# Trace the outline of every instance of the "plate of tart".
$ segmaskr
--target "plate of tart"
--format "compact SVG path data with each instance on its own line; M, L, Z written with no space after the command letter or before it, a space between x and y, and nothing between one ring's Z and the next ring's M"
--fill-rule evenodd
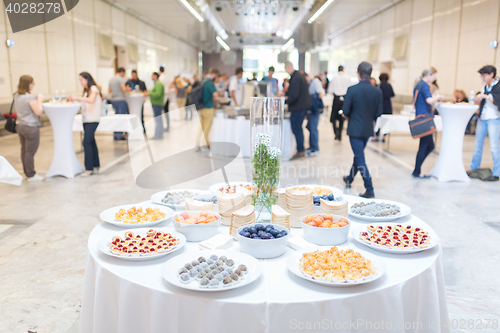
M236 289L250 284L255 281L261 276L263 268L260 262L253 257L244 253L234 251L214 250L205 250L186 253L176 256L168 261L163 265L161 270L163 278L169 283L180 288L203 292L215 292Z
M393 221L408 215L411 213L411 208L404 204L394 201L375 199L370 199L366 200L349 201L349 215L360 220L372 222L388 222Z
M101 238L97 245L99 250L106 255L125 260L136 261L153 260L165 256L182 248L186 244L186 239L183 234L177 232L169 228L142 228L138 229L124 230Z
M386 223L384 224L364 225L358 226L351 231L351 235L354 240L362 244L378 251L395 254L411 254L434 248L439 242L439 238L435 232L429 228L425 228L412 224L405 223L405 224Z
M382 277L385 273L386 267L385 263L381 259L374 255L365 251L355 250L342 246L320 246L300 250L290 255L286 261L288 270L293 274L301 278L321 285L333 287L347 287L365 284L376 280Z
M116 226L130 228L140 228L149 227L166 221L172 217L174 213L173 210L167 207L153 204L141 203L139 204L122 205L107 209L100 214L100 219Z

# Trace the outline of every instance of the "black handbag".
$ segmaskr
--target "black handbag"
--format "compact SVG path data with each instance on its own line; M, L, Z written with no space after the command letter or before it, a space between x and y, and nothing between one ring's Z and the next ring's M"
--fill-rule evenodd
M415 119L409 121L409 125L412 137L415 139L427 136L437 132L437 130L433 119L434 117L432 113L425 113L427 114L415 116ZM413 106L415 106L416 99L418 95L420 86L418 86L414 97Z
M5 127L5 131L6 130L12 133L17 133L16 128L16 120L12 118L12 113L14 102L14 97L11 106L9 115L6 121Z

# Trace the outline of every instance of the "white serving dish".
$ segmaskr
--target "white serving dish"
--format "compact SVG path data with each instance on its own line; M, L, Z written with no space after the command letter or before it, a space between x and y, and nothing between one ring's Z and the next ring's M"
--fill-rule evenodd
M333 220L338 220L342 218L348 220L349 224L343 227L333 228L326 228L316 227L310 226L304 223L305 216L302 220L302 228L304 236L304 239L311 243L322 246L334 246L342 244L346 242L348 237L351 224L351 221L343 216L337 215L332 215Z
M181 210L185 210L186 206L184 200L179 204L171 204L163 203L162 201L165 197L167 193L171 192L175 192L188 191L192 192L195 194L207 193L207 191L205 191L194 189L173 189L171 190L158 192L152 195L151 197L151 201L152 201L156 204L166 206L171 208L176 211Z
M234 251L218 250L208 250L206 251L188 252L175 257L166 262L162 267L161 272L164 279L169 283L177 287L185 289L203 292L216 292L225 291L246 286L259 278L262 273L262 265L258 260L244 253ZM248 273L246 274L245 278L237 283L233 283L227 286L223 286L218 288L204 288L199 286L199 282L195 280L188 283L181 282L178 276L178 270L187 262L198 259L201 255L207 258L212 254L220 256L224 255L233 260L237 263L246 265L248 269Z
M303 254L317 250L323 251L332 248L329 246L309 248L297 251L288 256L286 264L289 271L295 275L305 280L318 284L331 287L350 287L364 284L375 281L383 276L386 271L386 265L380 258L370 253L364 251L353 249L354 251L359 253L366 259L370 260L373 264L376 271L375 274L365 277L361 279L344 281L323 281L315 279L303 273L299 268L300 260ZM348 247L339 246L338 248L344 250L348 249Z
M438 245L440 241L438 235L430 228L426 227L421 229L429 233L430 240L426 247L397 248L393 248L373 243L361 238L359 234L364 231L369 232L366 227L366 225L363 225L355 227L351 230L351 235L354 240L377 251L394 254L412 254L431 249ZM383 226L391 225L392 226L398 225L395 223L382 223L373 225L376 227L380 225ZM409 224L412 225L411 223L405 223L400 225L405 226ZM415 225L415 227L421 227L419 226Z
M173 210L167 207L154 204L147 204L139 203L137 204L133 204L117 206L112 208L107 209L100 214L100 219L106 222L114 225L119 227L132 228L148 228L163 222L171 218L174 213ZM115 220L115 214L121 209L127 210L135 206L137 208L142 207L144 211L147 208L159 208L161 212L165 213L165 217L157 221L139 223L135 224L127 223L122 222L122 220Z
M315 188L315 187L319 187L327 189L331 191L334 196L335 200L339 200L339 198L341 198L343 194L343 191L340 189L332 186L320 185L312 185L308 184L310 185L296 185L287 187L287 188L302 187L310 188L311 190Z
M220 215L214 212L208 212L216 214L218 220L210 223L200 224L190 224L174 221L182 212L174 214L172 218L173 223L175 230L185 235L187 241L192 242L198 242L203 241L212 237L219 233L219 227L221 218ZM198 210L199 211L186 211L190 216L194 214L198 214L202 211Z
M116 254L111 251L109 243L114 237L118 236L123 238L126 232L132 231L135 234L145 234L152 228L142 228L140 229L134 229L124 230L115 233L109 236L105 236L100 239L97 245L99 250L104 254L120 259L124 260L133 261L143 261L157 259L163 257L180 249L185 245L186 239L184 235L175 231L170 228L159 228L154 230L170 233L174 237L179 239L178 244L168 252L157 253L139 254Z
M248 254L256 258L261 259L265 259L278 257L284 254L286 251L289 235L289 230L283 226L277 225L273 225L275 229L280 231L285 230L287 231L287 235L285 237L274 239L268 239L264 240L260 239L253 239L241 236L240 233L244 228L254 226L254 224L240 227L237 231L237 239L240 245L240 251ZM266 224L260 223L264 225Z
M348 208L349 216L353 217L360 220L372 222L386 222L393 221L408 215L411 213L411 208L404 204L397 202L388 200L378 199L368 199L364 200L349 200ZM377 202L381 202L390 204L394 204L400 207L400 214L392 216L380 217L363 216L363 215L354 214L351 212L351 208L355 203L368 202L373 202L371 201Z

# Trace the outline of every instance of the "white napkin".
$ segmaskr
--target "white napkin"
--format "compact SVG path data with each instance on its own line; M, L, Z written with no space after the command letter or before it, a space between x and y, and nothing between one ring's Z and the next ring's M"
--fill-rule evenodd
M226 249L232 246L233 244L233 238L229 235L217 234L211 238L201 242L198 245L200 250L214 250L218 249L219 250Z
M294 237L290 237L288 241L288 246L293 249L295 250L299 250L311 247L314 247L315 245L307 241L301 237L296 236Z
M0 182L2 182L13 185L21 186L23 178L22 177L8 162L3 156L0 156Z

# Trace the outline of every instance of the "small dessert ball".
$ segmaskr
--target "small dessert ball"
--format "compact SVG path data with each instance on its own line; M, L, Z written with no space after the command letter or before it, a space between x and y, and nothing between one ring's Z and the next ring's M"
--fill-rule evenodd
M200 285L203 286L207 286L209 284L209 280L205 277L200 280Z
M237 274L236 273L232 273L230 276L232 280L237 281L238 281L239 278Z
M206 274L205 272L204 274L203 270L201 273L200 271L197 275L197 278L200 279L204 278Z
M211 272L212 270L208 267L203 270L206 274L207 274Z
M195 268L198 272L202 272L203 271L203 267L202 269L201 265L196 266Z
M233 273L233 269L229 267L224 270L229 274L232 274Z
M190 270L192 267L193 266L189 263L186 263L184 267L188 270Z
M220 285L220 281L216 279L212 279L214 280L210 280L209 285L209 286L214 287L215 287Z
M204 262L199 265L202 269L208 268L206 267L210 266L205 262Z
M179 275L183 274L184 273L188 273L188 270L184 267L182 267L179 271Z
M212 280L214 278L213 274L209 273L205 276L205 277L210 280Z
M224 262L228 261L227 260L227 257L225 256L220 256L222 257L218 258Z
M220 260L217 260L215 264L218 266L223 266L224 264L224 262L223 261L219 259Z
M242 264L238 266L238 270L242 271L244 273L248 272L247 271L247 267L243 264Z
M217 261L218 260L218 256L214 254L213 253L210 257L210 259L214 260L212 261Z
M210 258L209 257L206 261L207 264L210 265L215 263L215 261Z
M228 267L232 267L234 265L234 261L232 259L228 259L226 262L226 264Z
M226 276L223 280L223 284L226 285L231 283L232 281L231 277L230 276Z
M191 263L192 266L194 267L198 265L199 265L199 261L197 260L193 260Z
M219 272L218 270L214 270L210 273L215 276L215 275L220 273Z
M217 267L217 265L213 264L208 267L212 270L215 270Z
M188 273L184 273L180 275L180 279L185 282L189 281L190 279L190 275Z
M220 273L224 271L224 267L220 266L218 267L217 267L216 271L218 271Z
M206 259L202 256L198 258L198 262L201 263L207 262L206 261Z
M193 278L197 276L198 272L195 268L192 268L189 272L190 277Z
M222 281L224 277L223 275L219 273L220 274L216 274L214 277L214 279L216 279L220 281Z
M234 272L234 274L239 275L237 276L241 277L243 276L243 272L238 269L237 268Z
M220 274L224 277L230 276L228 275L230 274L225 271L222 271Z

